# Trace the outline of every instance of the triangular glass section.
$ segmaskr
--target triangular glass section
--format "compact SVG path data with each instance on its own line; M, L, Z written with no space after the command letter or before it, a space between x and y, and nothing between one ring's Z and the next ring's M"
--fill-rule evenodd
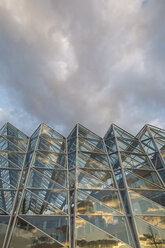
M49 142L45 139L43 138L39 138L38 149L41 150L52 152L56 152L59 153L57 152L61 153L59 152L63 153L65 148L64 146L62 150L60 146L60 145L55 143L54 141L54 144L53 144Z
M63 186L56 183L52 180L46 177L42 174L38 172L34 169L31 169L30 174L28 181L27 187L29 188L33 188L50 189L64 189L64 187Z
M67 171L62 170L46 169L38 168L36 167L35 169L45 176L50 178L52 180L56 182L61 185L61 186L66 188L67 186Z
M115 133L115 136L118 138L122 137L120 138L131 139L135 139L135 137L126 131L117 126L113 124L114 129Z
M146 216L140 215L139 217L139 215L137 216L147 222L153 226L156 226L157 227L165 230L165 216Z
M11 162L15 164L16 164L16 166L22 167L23 165L25 154L11 151L0 151L0 155L1 155L7 159Z
M96 216L88 215L90 216L84 215L80 215L81 218L87 221L97 227L115 237L130 245L132 245L131 235L130 234L126 221L125 217L121 216L114 216L104 215L100 216L94 215Z
M113 153L115 154L111 154L109 155L110 161L114 170L115 169L122 167L120 165L119 157L118 153Z
M138 189L134 189L134 193L135 192L145 198L159 204L159 205L163 205L161 206L165 207L165 192L162 188L162 190L150 190Z
M66 167L66 155L62 153L54 153L45 151L41 151L39 152L41 155L47 157L44 159L49 160L58 165L60 165L64 167Z
M109 163L107 155L103 154L99 153L101 154L95 153L89 153L91 152L88 153L86 152L82 153L93 159L101 163L107 167L109 168Z
M77 127L78 129L77 125L76 125L73 130L72 130L67 138L67 140L77 137Z
M137 188L152 189L160 189L161 187L157 185L151 183L143 178L140 177L136 175L131 172L127 171L125 171L125 174L127 182L129 188Z
M29 137L26 135L18 129L11 124L7 122L4 126L1 133L2 135L11 136L23 139L27 139Z
M132 209L133 207L134 214L143 215L147 214L148 215L165 215L165 208L161 205L156 203L151 200L148 199L133 191L130 191L129 193L132 204Z
M45 201L36 195L31 192L27 190L26 190L24 194L24 196L21 207L20 212L20 214L33 215L65 215L67 214L61 211L61 210Z
M81 171L79 171L78 174L78 187L84 189L103 189L112 188L112 187L104 183L100 180L95 177Z
M43 154L39 152L37 152L36 151L34 160L33 162L33 166L36 167L42 167L48 169L63 169L63 166L60 165L53 162L53 161L48 158Z
M123 152L119 153L121 154L122 165L127 168L138 169L147 169L149 170L154 168L151 165L151 164L146 155L142 155L128 154Z
M141 247L147 247L154 248L156 247L163 248L163 247L165 243L165 231L155 227L138 218L139 217L135 217L135 221L136 223L137 229L140 239L140 243Z
M97 135L88 129L79 124L78 125L78 134L83 137L86 138L98 140L102 139Z
M99 140L88 138L86 138L82 137L82 139L87 141L89 143L96 147L98 149L102 151L103 152L105 152L105 149L104 144L101 138Z
M117 191L107 190L81 190L81 192L83 192L88 195L92 197L93 198L94 198L100 202L101 202L105 205L113 209L114 209L119 212L122 213L124 212L120 199L119 194Z
M114 134L113 128L113 124L112 124L106 133L104 137L104 140L108 139L112 139L115 135Z
M155 138L155 141L157 146L159 150L164 151L165 149L165 137L161 138Z
M41 129L40 136L44 136L42 137L46 136L57 139L63 139L64 137L59 133L53 129L43 123L41 125Z
M85 191L78 191L77 196L77 214L82 214L89 215L87 214L98 215L122 215L114 209L106 205L105 205L89 195L85 193L83 192Z
M76 218L76 247L110 247L116 248L120 247L124 248L128 248L131 247L127 245L121 241L115 238L109 234L101 230L97 227L93 225L81 218L77 217Z
M82 172L85 172L92 176L96 177L97 179L101 180L102 183L105 183L111 187L116 187L112 172L109 170L102 170L92 169L88 169L84 168L86 169L81 169Z
M138 143L136 147L131 145L130 144L125 142L125 141L118 139L117 138L118 147L119 145L119 150L122 151L133 153L143 154L144 152L140 145Z
M151 136L147 130L141 135L140 139L143 140L141 141L151 138Z
M95 146L94 146L86 141L80 138L79 139L79 143L78 141L79 146L78 146L80 151L85 152L90 152L99 153L103 153L103 151L102 151Z
M68 217L62 216L21 216L22 220L23 219L34 226L38 229L42 231L50 236L55 239L63 245L66 245L68 242L68 228L69 226L68 221Z
M78 155L78 167L83 168L90 168L103 169L107 169L107 163L106 165L102 163L96 159L95 160L92 156L91 158L91 154L85 153L83 153L79 152Z
M49 202L50 204L56 208L57 208L66 213L68 212L68 192L66 191L58 191L52 190L54 191L48 190L40 190L34 189L30 189L28 190L35 194L39 197L45 201Z
M156 184L161 187L162 187L162 185L156 173L156 172L148 170L144 170L143 168L143 170L137 169L129 169L129 171L130 171L138 176L139 176L151 182L152 183Z
M61 244L57 241L51 238L44 233L39 230L25 221L25 220L18 218L14 230L10 244L9 248L22 248L22 243L24 248L33 247L42 247L61 248L65 246Z

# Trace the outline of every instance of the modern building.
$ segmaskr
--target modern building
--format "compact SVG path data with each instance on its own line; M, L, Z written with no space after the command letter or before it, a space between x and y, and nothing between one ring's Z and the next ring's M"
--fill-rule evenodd
M29 137L7 122L0 130L0 248L118 248L165 248L165 130L149 125L145 125L136 137L130 134L114 124L111 125L103 139L78 123L66 139L64 136L42 123L33 134Z

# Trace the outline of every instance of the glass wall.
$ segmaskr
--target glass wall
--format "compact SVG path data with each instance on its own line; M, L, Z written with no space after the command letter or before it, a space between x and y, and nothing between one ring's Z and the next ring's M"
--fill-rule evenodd
M63 136L45 124L41 124L30 138L8 122L6 123L0 130L0 248L50 248L126 248L130 247L139 248L145 248L154 247L161 248L165 247L165 158L165 131L149 125L145 126L136 137L115 125L111 125L104 138L100 137L80 124L76 125L67 138Z

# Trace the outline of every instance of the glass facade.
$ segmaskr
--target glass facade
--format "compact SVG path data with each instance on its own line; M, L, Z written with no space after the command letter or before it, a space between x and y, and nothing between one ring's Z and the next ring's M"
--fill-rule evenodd
M42 123L30 138L8 122L0 130L0 248L76 248L155 248L165 248L165 130L149 125L144 126L136 137L115 125L111 125L103 139L78 123L66 139L64 136Z

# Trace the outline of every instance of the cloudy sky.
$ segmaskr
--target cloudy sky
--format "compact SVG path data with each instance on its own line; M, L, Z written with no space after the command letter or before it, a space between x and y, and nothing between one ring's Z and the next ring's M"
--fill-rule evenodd
M31 0L0 0L0 126L8 121L29 135L43 121L66 136L77 122L79 122L100 135L103 136L112 122L135 134L142 128L145 123L150 123L165 128L165 0Z

